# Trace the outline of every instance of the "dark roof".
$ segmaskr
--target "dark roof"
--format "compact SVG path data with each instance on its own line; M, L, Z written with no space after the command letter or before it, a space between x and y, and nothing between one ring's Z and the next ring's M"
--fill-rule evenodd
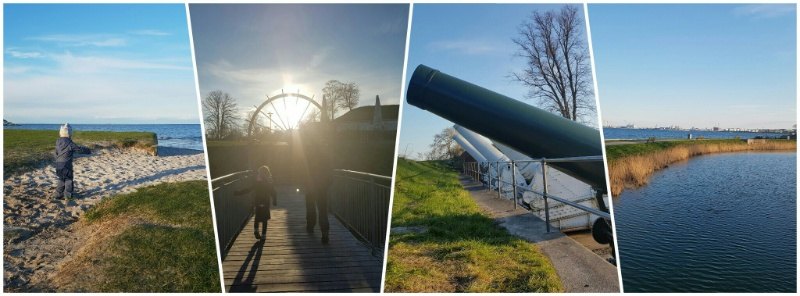
M356 108L336 118L333 122L372 122L375 106L373 105L371 106L364 106ZM389 120L397 120L399 111L399 105L382 105L381 107L382 117L384 121Z

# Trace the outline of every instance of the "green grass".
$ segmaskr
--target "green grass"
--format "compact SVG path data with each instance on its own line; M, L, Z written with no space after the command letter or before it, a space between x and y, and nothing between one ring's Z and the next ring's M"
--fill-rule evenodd
M398 163L392 219L392 227L419 227L427 231L391 235L385 285L387 292L561 292L563 288L557 275L548 258L542 254L536 246L510 234L496 224L494 220L484 214L459 183L457 173L442 162L418 162L399 159Z
M134 193L107 198L82 217L88 226L104 223L131 224L118 235L107 238L98 249L103 251L88 257L98 261L92 265L101 268L90 272L103 275L101 281L80 283L81 290L103 292L221 292L216 251L207 181L190 181L178 183L165 183L140 189Z
M56 141L59 136L57 130L36 130L4 129L3 133L4 159L4 171L8 174L35 167L46 161L52 160ZM116 147L120 148L135 147L155 147L157 143L156 134L151 132L117 132L95 131L75 131L72 138L77 144L91 147Z

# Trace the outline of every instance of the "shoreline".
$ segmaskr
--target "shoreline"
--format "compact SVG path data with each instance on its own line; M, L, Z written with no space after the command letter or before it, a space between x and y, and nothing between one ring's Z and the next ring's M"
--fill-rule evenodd
M696 156L720 153L751 152L797 151L796 140L768 140L761 143L748 143L742 140L716 139L715 140L667 141L652 143L639 143L616 145L606 145L608 166L608 173L612 197L616 197L628 188L637 188L647 184L651 175L656 171L666 168L673 163L690 159Z

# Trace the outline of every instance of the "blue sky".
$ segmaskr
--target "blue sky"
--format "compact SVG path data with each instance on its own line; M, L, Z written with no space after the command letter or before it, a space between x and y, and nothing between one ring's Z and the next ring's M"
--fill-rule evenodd
M279 94L283 87L294 93L299 87L301 93L321 101L322 89L328 80L358 83L361 93L360 105L373 105L376 94L380 96L382 104L398 104L402 77L409 4L353 5L316 4L306 5L280 4L222 5L191 4L190 9L196 53L200 91L202 97L214 90L221 90L230 94L236 99L243 114L266 99L266 95Z
M728 128L791 128L796 119L796 13L794 4L767 5L605 5L589 5L589 14L596 65L599 98L603 122L615 125L631 123L640 126L652 126L679 125L683 127L712 127L717 125Z
M518 100L534 105L537 101L523 99L529 90L518 82L513 81L509 76L512 72L519 71L525 65L525 60L515 56L518 47L511 40L518 36L518 27L536 10L557 10L563 5L471 4L414 4L406 83L406 86L414 70L419 64L423 64L459 78ZM422 110L410 104L404 104L400 141L397 154L415 158L418 154L427 152L434 135L454 124L427 111ZM583 17L582 4L579 13Z
M166 5L103 5L5 4L4 9L4 118L14 123L200 123L184 4Z

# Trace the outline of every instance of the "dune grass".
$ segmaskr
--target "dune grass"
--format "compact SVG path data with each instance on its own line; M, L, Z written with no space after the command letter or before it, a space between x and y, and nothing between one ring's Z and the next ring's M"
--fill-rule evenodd
M456 172L442 162L418 162L398 159L391 232L385 284L386 292L563 292L562 285L548 258L541 253L537 246L512 235L497 225L494 220L482 213L477 204L461 186ZM415 229L404 233L397 232L401 228Z
M57 130L38 130L4 129L3 133L4 159L4 171L6 175L35 167L43 162L52 160L56 141L59 135ZM157 145L156 134L151 132L118 132L96 131L75 131L73 135L73 141L78 144L92 148L105 147L125 148L134 147L145 149L154 149Z
M725 139L723 140L699 140L669 141L606 146L606 151L612 195L617 196L626 188L634 188L648 184L649 176L656 171L667 167L674 162L685 160L695 156L714 153L750 151L765 151L796 150L796 140L785 140L773 139L767 140L763 143L754 143L748 144L745 140Z
M63 283L67 290L101 292L221 292L209 196L206 181L199 180L176 183L165 183L140 189L133 193L107 198L82 217L82 225L95 230L93 237L103 237L98 241L90 241L79 256L65 265L57 277L57 281Z

